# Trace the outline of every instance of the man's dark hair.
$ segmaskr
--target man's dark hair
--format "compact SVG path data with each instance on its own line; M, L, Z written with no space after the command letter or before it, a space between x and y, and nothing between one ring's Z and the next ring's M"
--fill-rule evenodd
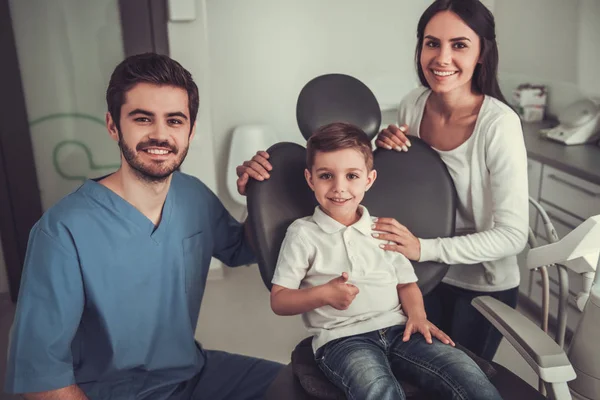
M176 61L167 56L154 53L145 53L128 57L118 65L112 73L106 94L106 98L108 110L118 129L120 129L120 113L127 92L138 83L149 83L159 85L168 85L178 87L186 90L188 95L188 102L190 121L190 134L196 119L199 106L199 98L198 89L192 78L191 74Z

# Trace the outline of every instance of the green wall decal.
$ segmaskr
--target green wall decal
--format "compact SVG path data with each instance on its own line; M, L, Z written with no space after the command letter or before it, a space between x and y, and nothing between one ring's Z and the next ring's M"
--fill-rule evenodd
M82 113L55 113L57 114L52 114L38 118L30 122L29 124L31 127L48 120L63 118L78 119L86 119L104 126L105 122L101 119L97 117L90 115Z
M88 178L83 171L74 174L66 172L61 166L58 157L60 150L68 146L73 146L81 148L86 156L90 170L104 170L111 169L115 170L119 168L119 164L100 165L95 163L92 151L86 144L78 140L62 140L53 148L53 165L56 173L66 180L79 181L82 183ZM96 123L103 127L105 126L105 122L101 119L92 115L81 113L55 113L38 118L29 122L30 128L43 122L55 119L81 119Z

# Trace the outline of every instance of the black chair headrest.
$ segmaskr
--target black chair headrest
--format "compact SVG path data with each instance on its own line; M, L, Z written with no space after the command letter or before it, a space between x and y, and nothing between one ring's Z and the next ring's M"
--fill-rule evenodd
M352 124L360 128L372 139L378 133L381 122L381 114L379 105L373 93L364 83L353 77L341 74L327 74L315 78L306 84L300 93L297 103L296 114L299 128L306 141L320 127L332 122L344 122Z

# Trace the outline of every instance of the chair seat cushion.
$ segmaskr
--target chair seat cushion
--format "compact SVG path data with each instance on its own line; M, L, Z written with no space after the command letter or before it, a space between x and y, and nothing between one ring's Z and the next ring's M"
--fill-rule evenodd
M316 398L326 400L345 400L346 398L342 390L332 384L322 372L314 360L314 354L312 348L312 337L308 337L301 341L296 347L292 353L292 367L294 374L298 379L304 390L310 395ZM456 347L463 351L473 359L490 380L496 374L496 370L490 363L474 354L457 343ZM414 386L407 382L400 380L400 383L406 395L407 399L418 400L424 400L428 398L424 393Z

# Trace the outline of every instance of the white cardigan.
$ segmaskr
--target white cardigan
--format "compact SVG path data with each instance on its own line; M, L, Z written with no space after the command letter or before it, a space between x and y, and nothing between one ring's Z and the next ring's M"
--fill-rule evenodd
M527 158L520 119L512 109L493 97L485 96L472 136L467 141L474 141L468 148L470 163L464 163L464 170L449 169L454 180L461 204L473 217L474 233L450 238L419 239L421 244L421 261L433 260L453 265L444 279L446 283L467 289L488 292L510 289L519 285L520 277L516 256L526 245L528 234L528 199ZM409 134L419 137L421 120L427 99L431 91L423 86L409 93L400 104L398 115L398 124L408 124ZM465 179L457 180L455 176L462 173L470 176L465 185ZM448 152L438 151L443 160Z

